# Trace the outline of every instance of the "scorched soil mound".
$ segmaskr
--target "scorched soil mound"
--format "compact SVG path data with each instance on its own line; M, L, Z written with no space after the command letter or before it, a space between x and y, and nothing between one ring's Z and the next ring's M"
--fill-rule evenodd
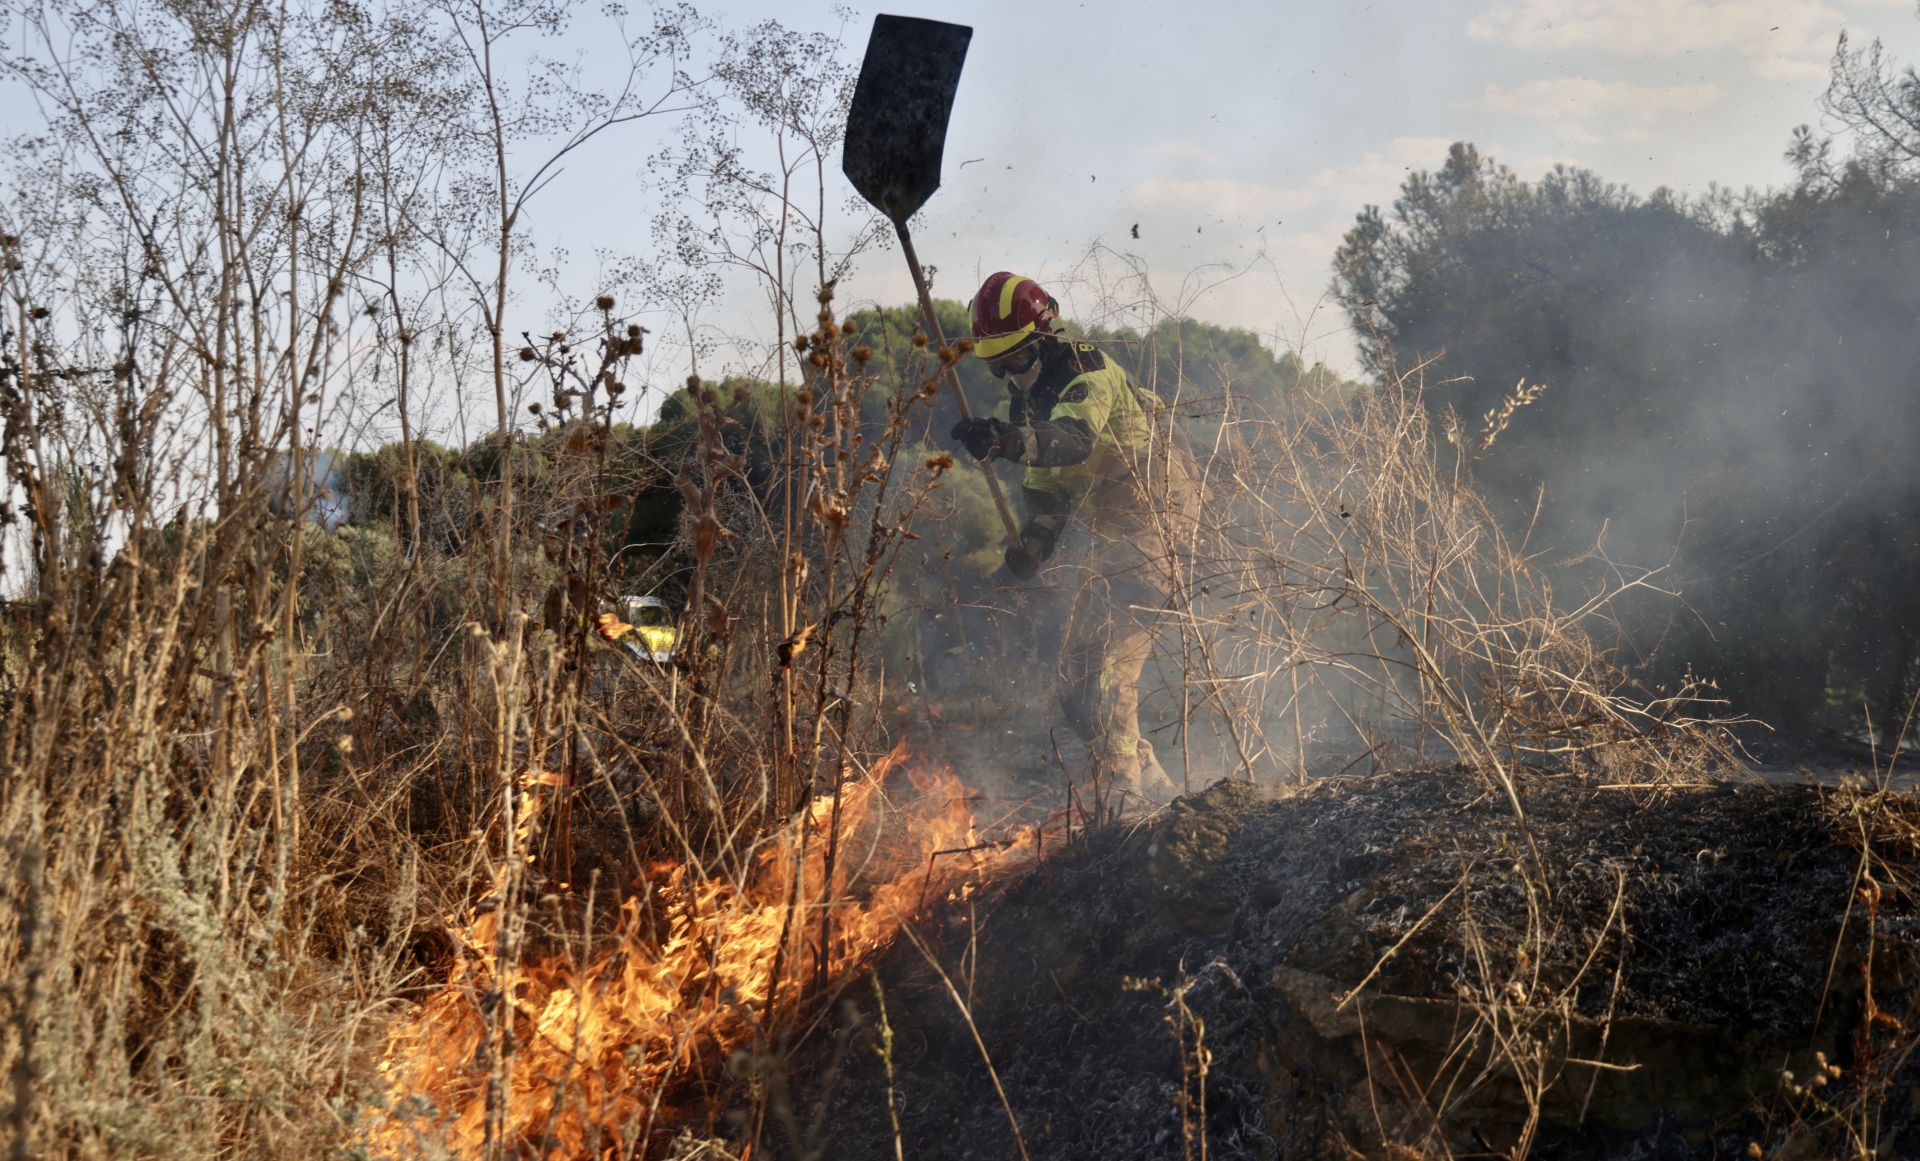
M794 1061L796 1106L823 1112L831 1157L893 1158L896 1146L916 1161L1019 1156L1008 1107L1030 1158L1202 1157L1227 1158L1510 1156L1520 1146L1543 1158L1842 1156L1863 1125L1879 1157L1920 1157L1919 1089L1905 1031L1916 974L1916 907L1904 886L1915 857L1912 797L1755 782L1653 791L1530 774L1520 788L1527 821L1471 770L1330 779L1288 792L1229 782L1178 802L1151 823L1106 831L1049 856L1036 870L946 911L920 931L940 970L903 939L878 968L893 1037L890 1087L873 989L864 982L847 993L839 1036L815 1036ZM1818 1054L1841 1070L1822 1088L1794 1095L1782 1070L1808 1081Z

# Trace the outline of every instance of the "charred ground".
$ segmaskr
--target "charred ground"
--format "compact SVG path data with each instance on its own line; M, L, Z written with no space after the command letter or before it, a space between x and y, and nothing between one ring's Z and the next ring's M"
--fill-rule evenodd
M1914 900L1902 888L1914 857L1912 796L1743 782L1654 790L1535 775L1523 787L1536 863L1511 808L1470 771L1458 769L1327 780L1282 793L1230 781L1178 802L1155 822L1094 837L971 907L950 910L931 942L978 1028L1030 1157L1202 1156L1223 1157L1378 1155L1502 1155L1531 1132L1538 1157L1739 1156L1755 1141L1766 1155L1828 1155L1849 1150L1860 1125L1881 1157L1920 1150L1920 1128L1906 1095L1914 1069L1882 1042L1907 1016L1919 948ZM961 1012L926 956L903 944L880 969L893 1036L892 1091L906 1155L930 1159L1017 1156L1010 1120ZM882 1058L853 1051L833 1096L834 1156L894 1156ZM1782 1085L1782 1069L1810 1078L1818 1051L1839 1074L1799 1096ZM878 1037L874 998L862 989L857 1036Z

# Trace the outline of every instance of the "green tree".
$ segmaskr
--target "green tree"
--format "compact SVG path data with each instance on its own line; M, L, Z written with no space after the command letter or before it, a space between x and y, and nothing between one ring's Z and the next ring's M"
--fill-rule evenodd
M1557 168L1532 184L1458 143L1437 172L1410 175L1389 214L1368 206L1336 255L1336 290L1376 371L1426 364L1430 401L1471 431L1522 380L1548 389L1474 466L1475 480L1517 535L1566 558L1602 537L1615 560L1665 562L1689 608L1651 603L1624 627L1670 677L1692 663L1725 680L1740 705L1800 733L1820 725L1829 687L1855 690L1888 711L1911 682L1914 602L1881 562L1902 560L1916 485L1904 434L1920 428L1920 414L1909 386L1920 352L1911 319L1920 315L1915 184L1876 162L1834 166L1831 149L1802 149L1801 181L1779 194L1682 200L1662 190L1643 198L1583 171Z

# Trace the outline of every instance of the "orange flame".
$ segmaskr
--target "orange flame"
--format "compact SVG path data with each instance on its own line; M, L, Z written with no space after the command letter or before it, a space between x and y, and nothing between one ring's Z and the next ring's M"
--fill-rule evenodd
M832 884L825 882L832 797L817 798L791 829L762 846L741 882L699 878L681 864L655 865L649 911L634 897L623 903L614 939L584 966L564 954L502 973L496 961L497 912L473 915L461 937L464 949L448 983L393 1034L382 1065L394 1099L373 1132L375 1150L399 1157L446 1150L457 1156L479 1156L489 1137L506 1145L510 1156L561 1159L648 1156L649 1148L725 1084L729 1056L806 1014L821 974L829 994L932 903L969 894L985 877L1031 861L1041 840L1035 827L993 844L979 842L964 786L949 769L904 770L915 794L903 803L890 801L883 785L903 756L897 749L865 776L844 785ZM492 1022L484 1009L504 995L513 1005L507 1069L486 1068ZM490 1076L503 1071L509 1080L489 1101ZM830 934L822 955L822 911Z

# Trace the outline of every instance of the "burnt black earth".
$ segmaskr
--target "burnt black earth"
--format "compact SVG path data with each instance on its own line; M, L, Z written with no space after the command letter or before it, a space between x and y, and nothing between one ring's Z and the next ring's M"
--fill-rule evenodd
M773 1150L852 1159L896 1156L922 1161L1028 1156L1037 1159L1516 1156L1569 1159L1852 1156L1920 1157L1920 1069L1910 1048L1920 935L1911 883L1920 811L1910 794L1748 782L1656 789L1613 786L1540 772L1520 775L1523 826L1507 796L1469 769L1329 779L1289 791L1230 781L1179 801L1151 822L1099 832L920 928L971 1017L993 1066L991 1074L959 1005L925 955L903 939L877 968L893 1036L891 1098L872 980L849 987L836 1019L789 1057L794 1136Z

